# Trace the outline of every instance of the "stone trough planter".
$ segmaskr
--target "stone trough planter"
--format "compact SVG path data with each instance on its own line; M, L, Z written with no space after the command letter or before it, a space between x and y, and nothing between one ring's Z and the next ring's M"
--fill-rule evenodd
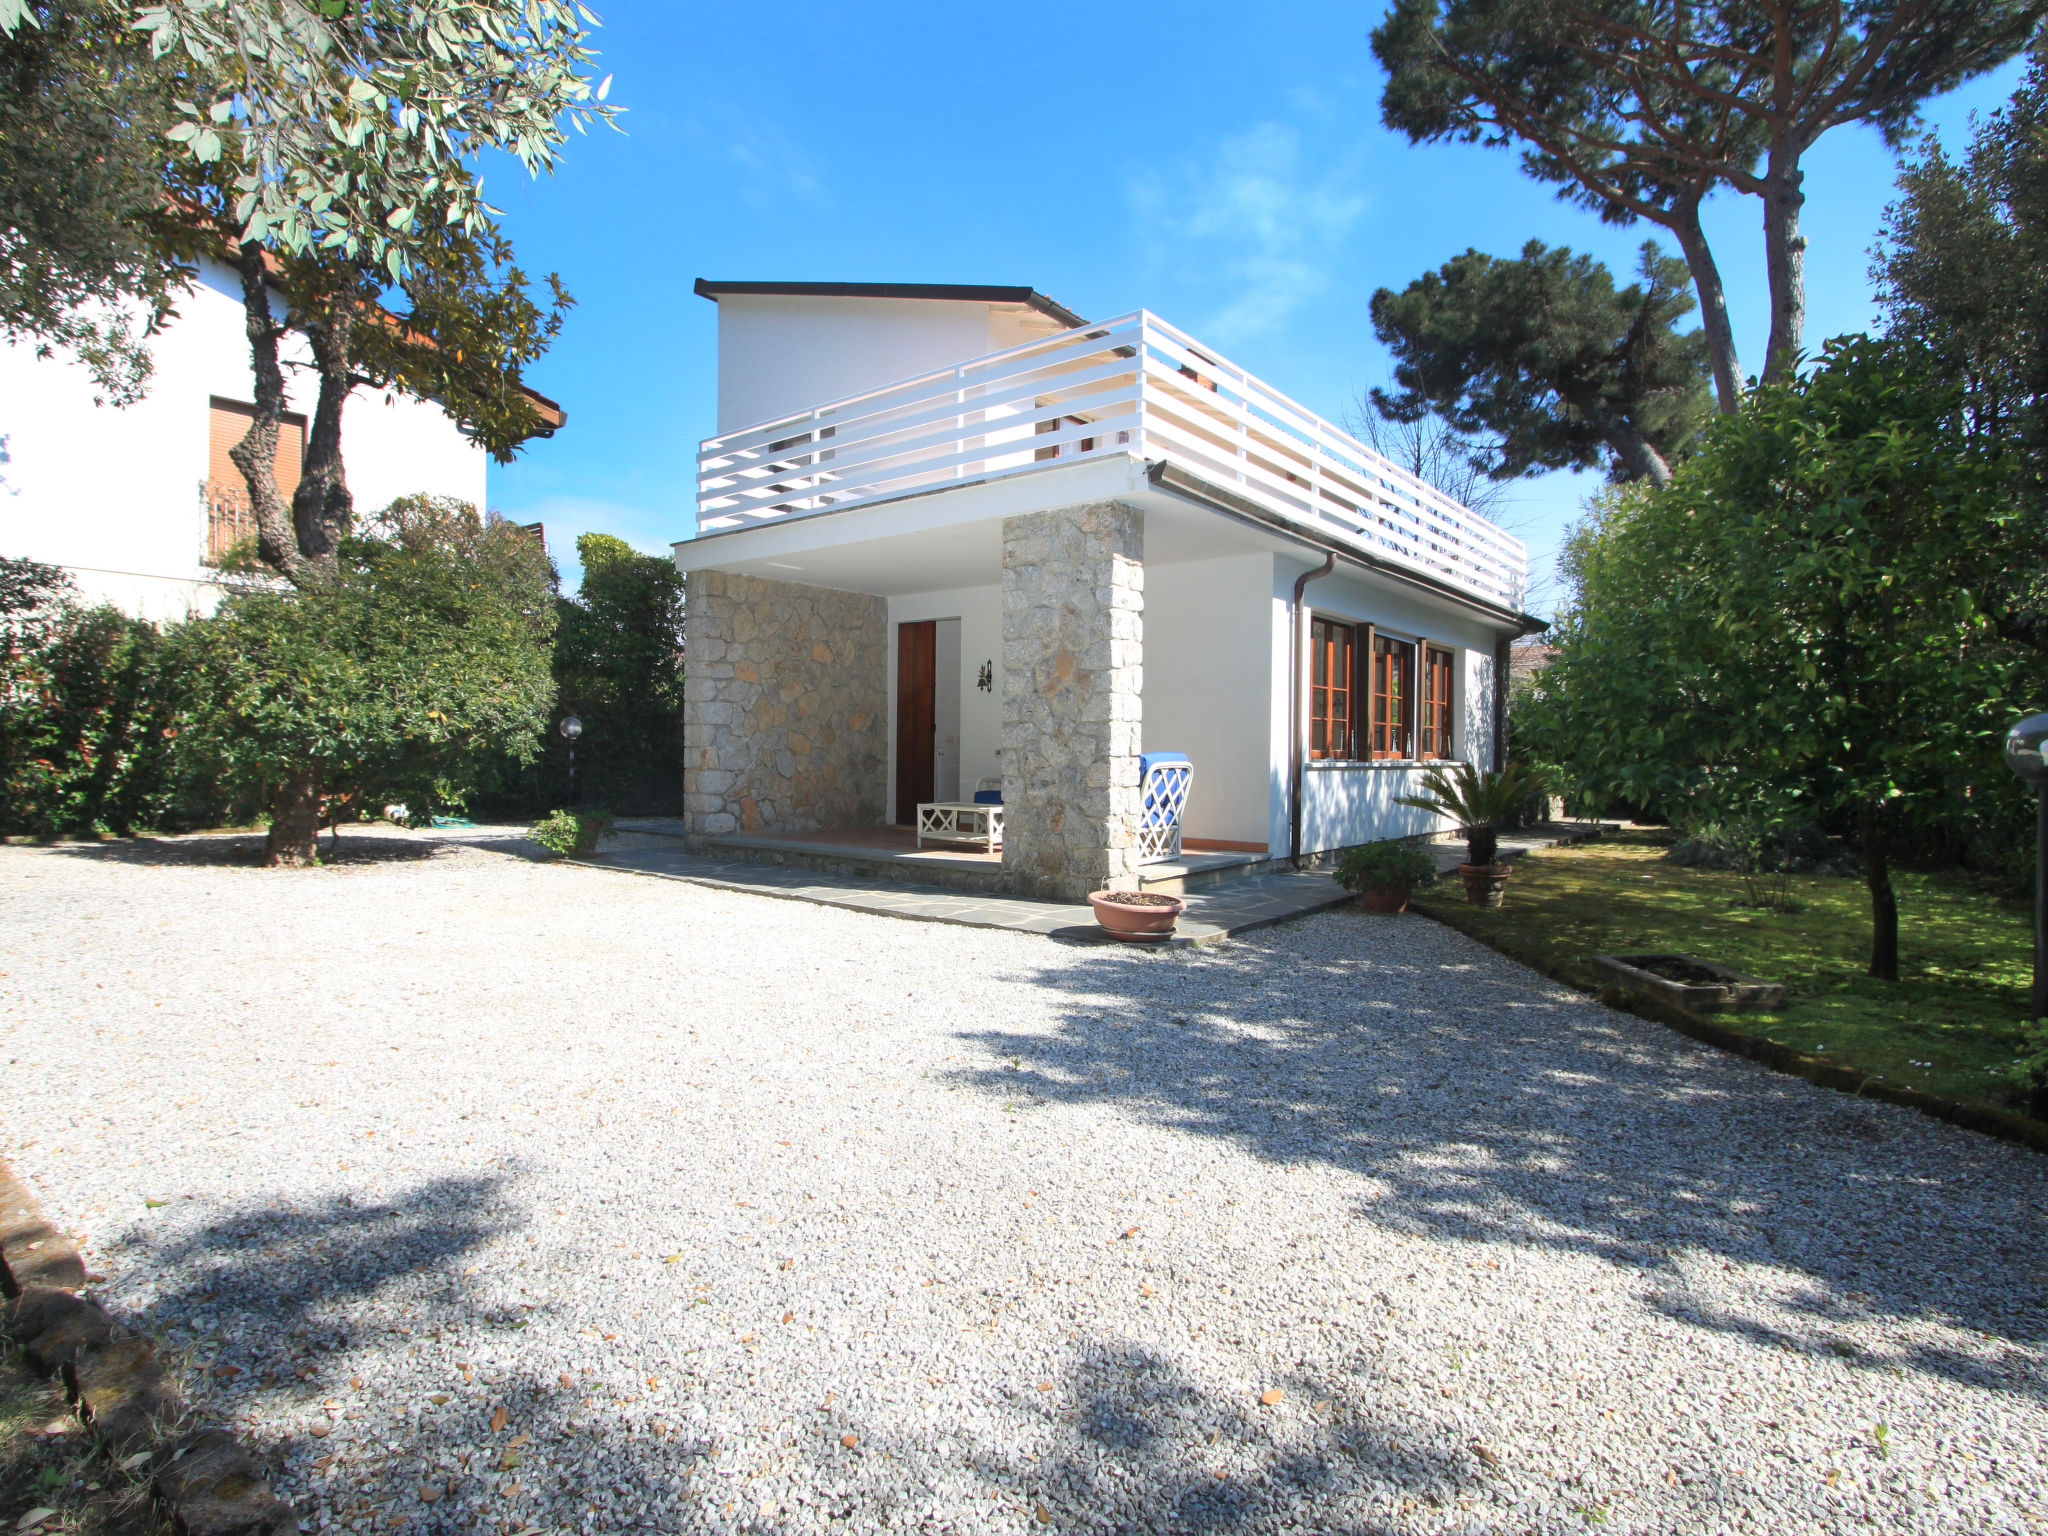
M1753 977L1721 964L1680 953L1593 956L1593 969L1626 989L1696 1014L1733 1011L1774 1011L1784 1006L1786 986Z

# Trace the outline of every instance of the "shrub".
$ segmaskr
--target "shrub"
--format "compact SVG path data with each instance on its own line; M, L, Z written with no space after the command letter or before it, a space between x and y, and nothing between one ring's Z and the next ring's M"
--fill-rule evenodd
M585 854L593 852L599 840L611 830L615 818L607 811L557 809L533 825L530 834L533 840L558 855Z
M1383 841L1347 849L1340 858L1335 873L1336 880L1348 890L1383 889L1415 886L1434 878L1436 871L1435 859L1429 852L1416 844L1398 841Z

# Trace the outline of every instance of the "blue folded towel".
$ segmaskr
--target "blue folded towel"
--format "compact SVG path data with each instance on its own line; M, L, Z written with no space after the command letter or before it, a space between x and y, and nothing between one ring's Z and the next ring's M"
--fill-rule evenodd
M1003 796L1001 790L976 790L973 794L973 803L987 805L1003 805Z

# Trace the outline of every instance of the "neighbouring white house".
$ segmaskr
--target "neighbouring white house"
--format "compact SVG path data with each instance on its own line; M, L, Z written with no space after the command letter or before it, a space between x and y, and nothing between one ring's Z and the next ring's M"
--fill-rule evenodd
M697 535L675 545L688 579L685 822L694 841L745 856L896 859L918 880L953 859L958 883L1061 898L1321 855L1353 844L1440 831L1432 815L1396 804L1433 761L1496 762L1502 749L1509 642L1543 627L1522 611L1526 557L1521 543L1175 327L1146 312L1090 323L1029 288L698 281L697 292L719 304L717 435L701 444ZM1181 855L1153 870L1139 850L1140 755L1184 752L1194 766ZM920 807L993 800L1000 785L1001 844L914 846Z
M216 562L223 551L254 532L241 477L226 455L248 430L253 392L239 276L223 263L203 262L175 317L150 344L155 369L147 397L123 409L95 404L94 384L84 367L60 357L38 358L32 345L0 345L0 427L9 461L0 467L0 554L31 558L66 568L84 599L109 602L139 616L162 620L210 610L222 592ZM345 408L343 444L348 480L357 508L371 511L402 495L423 491L485 505L486 453L434 402L359 386ZM288 415L278 449L277 475L286 496L294 489L317 382L302 337L286 338ZM550 432L565 419L559 406L532 395Z

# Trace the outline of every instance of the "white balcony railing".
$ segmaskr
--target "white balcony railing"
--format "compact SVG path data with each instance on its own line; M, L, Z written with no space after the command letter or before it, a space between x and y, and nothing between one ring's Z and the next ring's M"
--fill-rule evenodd
M1170 461L1291 523L1502 606L1520 608L1526 569L1523 543L1155 316L1140 312L1026 344L705 441L699 454L699 526L706 533L817 515L907 493L1032 471L1047 464L1115 454Z

